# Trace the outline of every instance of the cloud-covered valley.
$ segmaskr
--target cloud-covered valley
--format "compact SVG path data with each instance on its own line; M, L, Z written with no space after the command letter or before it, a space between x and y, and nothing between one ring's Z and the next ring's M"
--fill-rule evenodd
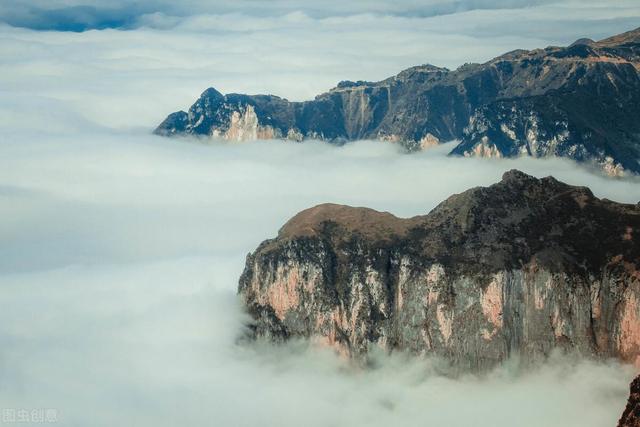
M0 408L56 408L59 424L72 426L303 425L591 426L613 425L622 410L632 369L618 365L558 360L533 372L521 373L507 366L485 377L446 378L435 374L428 361L408 361L401 355L381 359L372 371L356 370L328 352L311 351L298 342L281 348L237 343L246 319L234 294L246 255L299 210L323 202L368 206L403 216L422 215L451 194L497 181L505 170L517 168L537 176L552 175L568 183L589 186L597 196L634 204L640 200L640 186L636 180L611 180L565 160L490 160L449 158L447 146L412 155L405 154L392 144L362 141L340 147L312 141L303 144L268 141L234 145L190 140L170 140L149 133L167 113L186 106L205 88L212 85L224 92L273 93L296 100L309 98L345 79L380 80L409 66L426 62L453 67L468 61L484 61L507 50L566 43L583 36L597 38L629 29L640 14L636 2L536 3L514 1L500 14L489 2L433 3L448 13L417 13L421 6L410 2L398 14L384 1L346 11L333 2L322 14L301 4L280 1L278 13L259 13L246 6L216 12L202 2L198 13L142 6L129 28L73 32L39 31L5 25L0 28L0 333ZM534 31L534 22L547 22L551 32ZM1 17L19 14L3 3ZM57 9L79 6L73 2L56 2ZM43 8L44 2L32 2L32 8Z
M296 344L282 348L249 346L236 342L246 320L234 293L245 255L263 239L274 236L279 226L298 210L325 201L371 206L407 216L426 212L450 193L496 181L504 169L517 167L540 176L550 174L573 183L588 183L598 195L625 201L640 200L638 184L594 176L563 161L487 162L446 158L444 150L406 156L387 143L361 142L339 148L312 142L303 144L266 142L238 145L183 143L142 135L100 135L88 133L72 138L25 139L2 145L1 159L11 159L0 171L2 212L0 282L2 368L0 398L6 408L57 408L62 425L112 425L116 423L156 426L181 424L272 425L384 425L393 422L459 426L474 425L547 425L599 426L611 424L621 412L632 370L618 366L559 361L527 375L506 367L485 378L448 379L435 374L427 361L406 361L400 356L382 360L373 371L357 371L332 355Z

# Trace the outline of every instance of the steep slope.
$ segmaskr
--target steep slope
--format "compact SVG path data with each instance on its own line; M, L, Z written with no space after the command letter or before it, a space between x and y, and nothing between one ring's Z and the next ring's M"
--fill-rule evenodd
M501 182L486 188L475 188L447 199L427 215L406 219L368 209L326 204L301 212L284 225L275 239L265 241L248 257L238 290L255 322L255 334L280 339L301 337L323 342L352 357L363 357L373 346L388 351L399 350L442 357L461 369L482 370L493 366L513 355L520 355L525 363L542 359L557 349L600 358L616 357L629 362L640 361L640 205L625 205L594 197L587 188L569 186L551 178L537 179L514 170L505 174Z
M187 134L212 136L239 141L260 138L323 139L339 143L362 138L398 141L413 151L456 138L462 142L451 152L458 155L510 157L524 155L539 157L560 156L597 164L611 175L619 175L626 171L640 173L640 29L595 42L583 38L568 47L551 47L530 51L520 50L508 53L483 64L468 64L453 71L429 65L413 67L381 82L341 82L337 87L307 102L293 102L271 95L222 94L212 88L206 90L187 112L182 111L171 114L154 131L161 135Z
M635 31L599 42L579 41L567 48L552 48L518 53L515 61L507 55L491 61L496 67L517 67L513 74L520 88L500 95L497 99L475 110L464 133L462 143L453 150L454 154L500 156L509 157L524 154L539 157L553 155L571 158L580 161L595 161L610 175L620 175L623 170L640 172L640 136L637 119L640 115L640 79L639 74L640 30Z
M618 427L640 427L640 375L633 380L630 386L630 393L628 401L624 411L618 423Z

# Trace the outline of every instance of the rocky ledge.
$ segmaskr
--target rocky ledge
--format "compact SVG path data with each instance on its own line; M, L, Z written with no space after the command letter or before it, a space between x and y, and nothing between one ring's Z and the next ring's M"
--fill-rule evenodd
M582 38L570 46L508 52L483 64L467 64L454 70L428 65L415 66L379 82L345 81L310 101L294 102L272 95L223 94L212 88L207 89L189 109L171 114L154 131L161 135L199 135L236 141L280 138L300 141L305 138L320 139L338 143L359 139L375 139L397 142L412 152L452 140L460 141L451 154L466 156L497 157L531 156L536 157L559 156L597 165L609 175L621 175L627 172L640 173L640 29L596 42Z
M264 241L248 258L239 282L239 293L254 321L251 326L254 335L275 340L302 338L332 347L347 357L364 358L374 347L386 352L399 351L442 358L463 370L484 371L517 354L522 362L538 362L557 350L594 358L617 358L628 363L640 363L640 205L621 204L595 197L588 188L571 186L550 177L539 179L514 170L507 172L499 183L453 195L426 215L405 219L366 208L324 204L298 213L281 228L276 238Z

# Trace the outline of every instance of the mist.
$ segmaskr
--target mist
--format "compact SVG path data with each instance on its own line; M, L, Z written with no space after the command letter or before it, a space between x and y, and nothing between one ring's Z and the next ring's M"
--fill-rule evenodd
M248 320L235 293L246 255L297 212L318 203L331 202L376 208L404 217L426 213L451 194L498 181L506 170L516 168L539 177L551 175L570 184L589 186L596 196L629 203L640 201L638 180L606 178L572 162L559 159L488 160L446 157L450 144L409 156L391 143L360 141L339 147L317 141L301 143L269 141L235 144L189 139L167 139L151 135L151 130L170 112L188 107L204 88L212 85L225 92L269 92L294 99L307 99L345 79L380 79L422 62L453 66L472 60L486 60L506 50L564 42L606 31L620 33L640 10L633 2L604 7L605 3L538 3L528 9L513 1L511 10L499 14L487 4L446 14L417 13L412 5L400 14L391 14L383 1L373 15L361 10L321 15L289 1L280 15L250 14L243 10L203 11L191 16L167 10L134 18L133 28L80 32L37 31L7 25L0 27L0 322L0 409L55 408L59 426L294 425L599 426L614 425L624 406L633 369L613 362L599 363L557 357L532 372L522 372L508 364L487 375L450 378L438 374L433 361L381 354L371 369L355 368L329 351L296 342L282 346L238 342ZM514 33L507 21L527 15L540 21L556 19L558 10L570 10L579 17L549 34ZM586 28L589 18L605 24ZM488 31L505 24L504 32Z

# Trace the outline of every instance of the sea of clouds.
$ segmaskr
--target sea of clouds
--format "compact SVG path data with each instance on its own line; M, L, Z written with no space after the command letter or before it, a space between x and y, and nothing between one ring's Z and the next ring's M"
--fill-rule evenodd
M485 377L446 378L435 374L430 364L397 356L381 359L372 370L355 369L333 355L297 344L281 347L237 344L246 319L236 297L236 285L247 254L298 211L323 201L368 206L403 216L424 214L452 193L496 182L510 168L590 187L597 196L630 203L640 200L639 181L607 179L565 160L487 160L448 158L446 146L408 156L392 144L363 141L340 147L313 141L300 144L271 141L237 144L165 139L149 133L171 111L186 108L209 85L225 92L274 93L294 100L307 99L345 79L380 80L409 66L426 62L453 67L465 62L486 60L506 50L567 43L582 36L597 38L633 28L640 15L636 2L512 2L500 11L490 2L431 2L428 11L420 2L359 4L346 9L333 1L325 8L312 8L301 2L277 2L270 8L257 1L217 10L202 2L192 2L192 10L150 1L124 24L84 32L34 31L59 28L62 20L84 7L85 18L100 21L101 2L23 2L20 8L0 1L0 17L10 24L0 27L0 409L55 408L59 425L82 426L268 425L588 426L614 425L624 405L632 369L618 365L558 360L533 372L521 373L506 366ZM121 0L109 11L118 17L119 11L138 11ZM549 31L533 31L536 22Z

